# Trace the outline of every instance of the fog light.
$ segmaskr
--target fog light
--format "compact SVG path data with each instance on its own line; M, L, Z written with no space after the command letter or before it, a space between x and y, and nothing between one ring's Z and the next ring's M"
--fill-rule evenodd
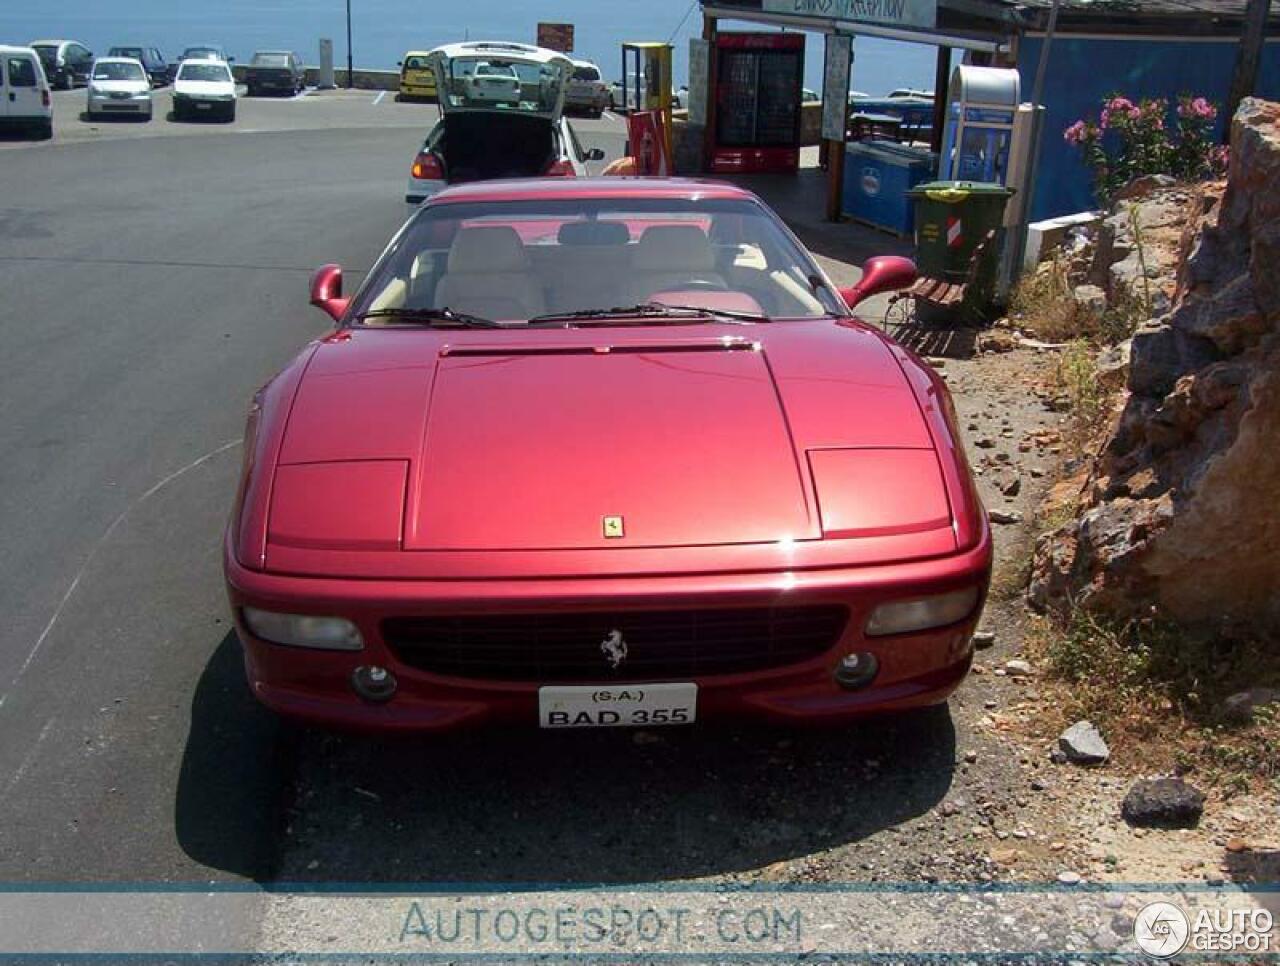
M870 684L878 674L879 666L877 657L869 652L854 652L841 658L834 675L837 684L846 690L858 690Z
M351 676L352 687L359 697L370 702L382 703L391 699L396 692L397 682L393 674L388 670L379 666L360 666L355 669Z

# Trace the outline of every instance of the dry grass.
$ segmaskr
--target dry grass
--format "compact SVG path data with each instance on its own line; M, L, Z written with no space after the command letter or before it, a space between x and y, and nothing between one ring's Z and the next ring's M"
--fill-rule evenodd
M1065 262L1055 253L1050 259L1022 276L1011 295L1010 312L1020 325L1039 339L1049 342L1065 342L1085 335L1089 325L1084 312L1073 297L1073 289Z
M1096 362L1096 351L1086 339L1075 339L1059 354L1053 375L1053 379L1059 398L1065 400L1065 408L1068 419L1063 429L1064 458L1068 459L1089 453L1091 445L1102 430L1115 401L1115 394L1106 390L1099 379Z
M1280 793L1280 716L1275 707L1259 709L1250 725L1231 724L1221 716L1225 697L1253 686L1280 683L1280 653L1257 640L1196 634L1156 620L1115 623L1078 610L1067 618L1045 617L1033 620L1026 645L1046 666L1044 713L1037 722L1048 738L1081 717L1093 721L1108 738L1117 765L1142 773L1173 772L1194 774L1199 782L1226 795L1269 787Z

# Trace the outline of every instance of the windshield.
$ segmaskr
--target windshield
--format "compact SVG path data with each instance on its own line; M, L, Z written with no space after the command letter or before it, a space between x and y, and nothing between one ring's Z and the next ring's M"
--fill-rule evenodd
M114 47L109 50L109 56L124 57L129 57L141 60L143 56L143 52L141 48L125 47Z
M206 47L195 47L191 48L187 48L182 55L183 59L203 59L212 58L221 59L221 51L214 48Z
M145 80L145 75L140 65L131 63L104 63L98 62L94 67L92 79L97 80L124 81Z
M52 67L55 63L57 50L56 46L48 45L34 45L32 49L36 52L43 65L48 69Z
M579 312L654 302L788 318L845 314L812 261L758 204L745 200L592 199L448 204L421 209L371 274L352 306L356 315L395 309L416 310L445 309L505 322L520 322L545 314ZM375 324L399 324L395 316L383 316Z
M191 81L216 82L231 82L230 72L225 66L212 64L186 63L181 68L178 76L178 80Z
M448 103L452 107L483 107L542 113L554 110L559 99L560 71L555 65L503 60L487 56L483 59L462 57L449 59L445 64Z
M252 61L252 65L256 66L273 67L287 67L289 62L287 54L279 53L259 53L254 55Z
M600 74L597 68L593 66L579 66L574 69L572 77L574 81L595 82L600 80Z

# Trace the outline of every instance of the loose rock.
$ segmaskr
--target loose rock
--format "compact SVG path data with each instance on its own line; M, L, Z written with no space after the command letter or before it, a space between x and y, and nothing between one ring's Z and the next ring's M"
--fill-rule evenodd
M1257 687L1233 694L1226 699L1223 706L1223 715L1229 720L1239 723L1249 723L1252 719L1256 708L1270 704L1280 702L1280 689Z
M995 633L990 631L976 631L972 637L972 642L975 649L979 650L988 649L994 645L996 638Z
M1074 724L1060 735L1058 741L1059 750L1065 755L1067 760L1077 764L1088 765L1098 765L1106 762L1110 756L1109 748L1098 729L1089 721L1083 720Z
M1007 661L1003 668L1010 677L1021 677L1033 675L1033 669L1029 662L1019 659Z
M1202 814L1205 797L1203 793L1180 778L1158 778L1138 781L1130 788L1123 801L1121 812L1123 819L1132 826L1167 828L1191 828L1197 825Z
M1008 511L996 509L988 510L989 519L991 522L1000 525L1010 525L1020 523L1022 519L1021 514L1013 511Z

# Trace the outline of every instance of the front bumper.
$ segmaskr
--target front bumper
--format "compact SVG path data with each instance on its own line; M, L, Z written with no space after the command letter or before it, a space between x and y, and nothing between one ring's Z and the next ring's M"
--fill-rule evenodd
M972 659L971 637L978 620L991 566L989 533L977 548L945 558L883 567L787 573L631 579L612 578L491 581L351 581L283 576L248 570L235 561L228 546L224 560L228 591L252 692L265 705L288 716L321 724L362 729L398 731L438 730L501 723L538 727L538 686L558 681L493 681L441 676L406 665L383 640L381 626L385 617L478 614L538 614L714 607L843 604L851 616L836 644L818 656L781 668L698 678L698 719L752 718L780 722L840 722L873 713L900 711L944 702L964 678ZM357 624L366 644L361 652L334 652L277 645L255 637L244 625L242 610L246 605L280 612L343 616ZM983 592L973 613L958 623L922 632L871 638L862 633L867 617L876 604L978 585ZM385 704L369 703L356 696L349 681L356 667L374 665L389 669L399 683L397 694ZM834 671L841 658L853 652L872 652L880 664L878 676L862 690L846 690L835 682ZM601 683L612 683L602 662Z
M151 114L153 102L150 97L142 98L113 98L107 95L94 95L90 94L87 101L88 111L92 113L131 114Z

